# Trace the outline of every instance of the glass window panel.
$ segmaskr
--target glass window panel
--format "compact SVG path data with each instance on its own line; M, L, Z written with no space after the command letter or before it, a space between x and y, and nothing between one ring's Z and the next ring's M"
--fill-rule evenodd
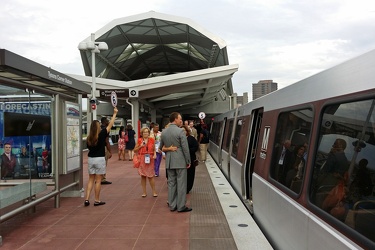
M230 120L228 120L228 127L227 125L225 129L224 136L223 149L228 152L229 150L229 148L232 132L234 120L232 119Z
M233 146L232 151L232 156L234 157L242 163L246 154L246 146L248 133L250 122L250 116L239 118L236 125L236 129L235 133Z
M220 136L222 124L223 124L223 121L219 122L215 122L213 123L213 127L212 131L213 131L212 135L210 139L216 144L220 147L219 143L221 140L221 136Z
M277 142L273 150L271 169L271 177L296 193L300 193L305 172L305 166L307 155L308 140L310 135L312 112L310 109L303 109L294 111L281 113L278 118L275 141Z
M310 191L310 197L313 204L320 208L333 217L340 220L366 237L375 242L375 206L374 187L375 165L375 126L374 99L366 100L327 106L324 110L321 122L314 164L313 182Z

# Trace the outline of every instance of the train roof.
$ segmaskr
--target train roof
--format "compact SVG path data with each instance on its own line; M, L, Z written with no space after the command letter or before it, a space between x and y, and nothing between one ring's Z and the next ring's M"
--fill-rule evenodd
M375 50L373 50L364 54L304 79L293 84L250 102L239 109L250 107L257 108L264 107L264 111L277 109L324 99L368 90L374 90L375 72Z

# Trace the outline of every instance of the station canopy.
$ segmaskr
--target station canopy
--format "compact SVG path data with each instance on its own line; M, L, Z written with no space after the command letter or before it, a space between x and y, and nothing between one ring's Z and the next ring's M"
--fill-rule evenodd
M91 91L90 86L79 81L74 78L26 58L5 49L0 49L0 102L9 100L9 98L16 98L21 101L24 97L26 101L30 97L25 94L25 89L29 93L34 93L52 95L58 94L68 99L76 99L78 94L85 95ZM33 98L35 100L35 94Z
M231 77L238 69L238 65L229 65L226 45L224 41L201 27L189 19L181 17L163 14L152 11L142 14L116 19L106 25L95 33L95 42L106 42L109 49L95 54L96 87L100 92L101 98L105 90L127 90L122 94L118 94L120 101L129 97L129 90L136 90L138 94L138 99L141 103L154 109L163 114L175 111L193 115L197 113L197 108L212 105L216 102L227 102L233 91ZM91 85L92 79L92 53L88 50L80 50L85 76L73 75L77 79ZM91 36L89 36L81 42L91 42ZM219 113L224 111L218 109Z

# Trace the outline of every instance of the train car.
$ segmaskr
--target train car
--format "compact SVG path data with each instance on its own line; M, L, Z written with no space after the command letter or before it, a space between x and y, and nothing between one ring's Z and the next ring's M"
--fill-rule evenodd
M237 110L232 110L215 118L218 120L211 124L211 131L209 151L211 156L219 166L225 176L228 178L229 176L230 156L228 152L230 152L229 148L231 139L231 135L233 131L233 124Z
M212 126L212 137L209 148L212 157L243 201L275 249L375 249L375 69L375 50L374 50L258 99L214 118Z

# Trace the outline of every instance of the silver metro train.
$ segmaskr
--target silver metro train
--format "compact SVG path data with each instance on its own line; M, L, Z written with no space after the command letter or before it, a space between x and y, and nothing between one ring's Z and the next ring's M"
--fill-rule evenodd
M211 138L209 150L212 157L243 201L274 248L281 249L375 249L375 192L374 187L375 163L375 51L374 50L239 107L215 117L211 125Z

